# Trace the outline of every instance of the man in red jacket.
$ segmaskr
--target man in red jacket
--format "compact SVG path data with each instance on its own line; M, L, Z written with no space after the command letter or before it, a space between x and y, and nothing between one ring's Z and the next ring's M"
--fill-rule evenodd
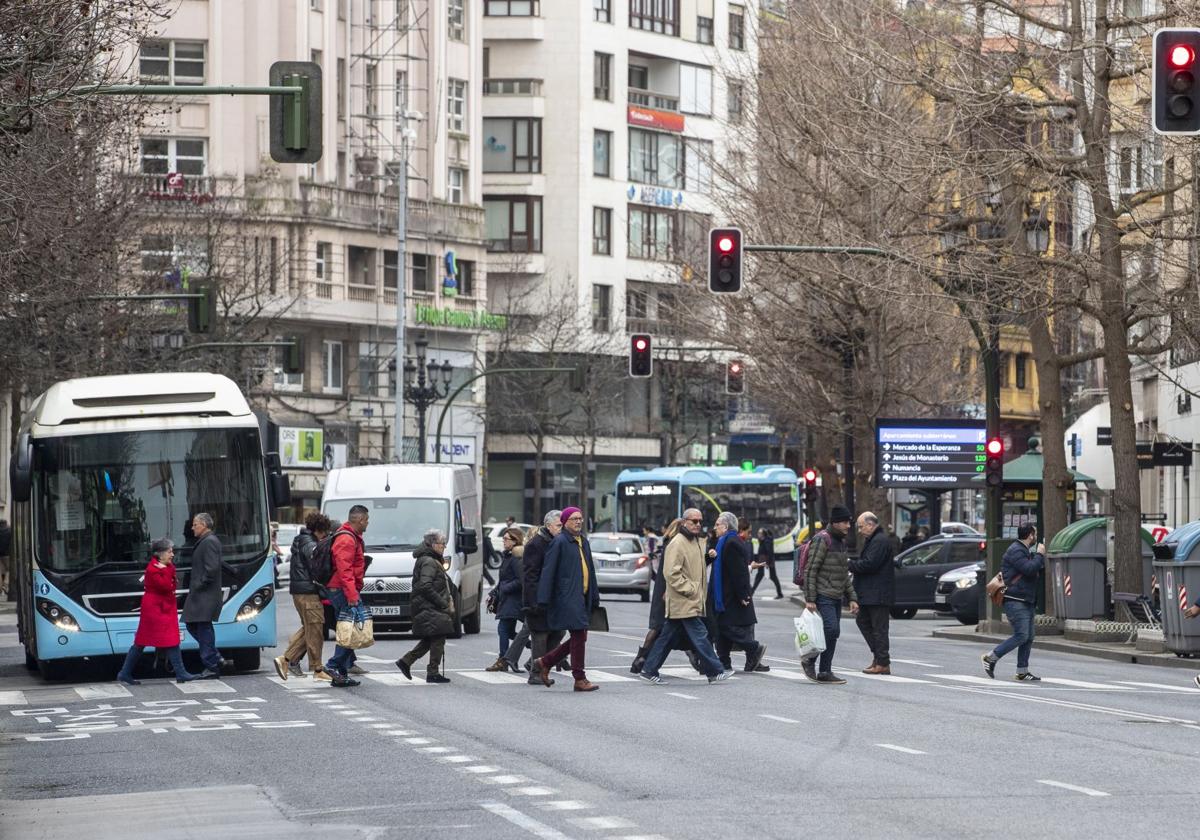
M335 532L331 546L333 573L328 584L330 602L336 617L346 606L356 611L361 610L360 593L363 583L365 570L363 533L368 529L369 511L365 506L355 505L349 509L347 521ZM355 662L355 651L338 645L326 665L326 670L332 677L332 685L336 687L351 687L360 685L359 681L350 677L348 672Z

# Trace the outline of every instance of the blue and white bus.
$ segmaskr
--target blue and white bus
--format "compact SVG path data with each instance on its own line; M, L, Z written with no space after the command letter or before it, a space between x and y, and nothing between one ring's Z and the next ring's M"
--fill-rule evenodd
M697 508L703 513L706 524L711 527L720 512L729 511L750 521L756 533L759 528L770 528L775 538L776 554L788 554L793 551L795 535L803 525L797 474L784 466L758 466L752 471L734 467L671 467L623 470L617 477L614 531L638 533L647 526L659 532L686 509Z
M23 419L10 466L12 490L12 589L18 601L18 628L28 667L40 669L46 678L69 677L81 659L124 654L134 639L150 542L165 537L176 542L180 608L187 593L192 546L191 519L196 512L210 512L223 547L223 605L216 627L217 646L241 669L257 669L262 647L275 645L274 567L270 560L269 503L287 504L287 483L274 460L269 471L260 440L259 422L235 384L223 376L193 372L84 378L57 383L36 399ZM181 625L184 650L197 646Z

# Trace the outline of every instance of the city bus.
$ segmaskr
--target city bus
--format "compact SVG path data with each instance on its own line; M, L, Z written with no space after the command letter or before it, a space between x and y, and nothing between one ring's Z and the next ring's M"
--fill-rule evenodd
M614 531L638 533L647 526L660 533L667 523L680 516L684 509L697 508L702 512L707 526L712 527L719 512L729 511L750 521L756 535L759 528L768 527L774 536L776 553L786 555L793 552L795 537L803 525L797 474L792 469L781 466L757 466L752 471L736 467L671 467L623 470L617 477Z
M12 590L17 600L19 638L25 649L27 668L40 670L46 679L63 679L75 673L82 660L124 654L132 643L138 620L144 571L152 541L163 537L175 541L179 579L177 599L180 610L187 595L194 538L190 521L197 512L210 512L223 549L223 605L216 626L217 647L242 671L259 666L260 650L277 642L273 564L269 559L271 506L289 503L287 480L279 471L277 458L264 456L258 421L235 383L222 376L194 372L95 377L58 382L37 398L22 419L11 461ZM181 623L184 650L197 647Z

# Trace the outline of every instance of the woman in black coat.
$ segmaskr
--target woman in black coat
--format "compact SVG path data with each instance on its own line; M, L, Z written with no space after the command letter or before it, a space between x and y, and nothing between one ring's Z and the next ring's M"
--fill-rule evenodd
M767 646L754 640L754 629L756 618L749 572L752 550L748 540L750 536L750 524L745 518L737 519L730 513L722 513L718 520L719 530L728 534L722 546L720 561L721 605L717 605L715 596L717 572L714 567L709 602L713 610L717 632L715 644L716 652L727 670L731 670L730 656L733 647L741 648L747 655L746 671L760 669Z
M509 671L510 664L506 656L510 644L516 634L516 625L522 616L522 572L523 538L519 529L511 528L504 531L502 537L503 551L497 584L489 597L494 600L496 617L498 623L499 657L486 671Z
M410 667L425 654L429 654L426 683L447 683L451 681L439 672L444 653L446 639L454 631L454 606L446 570L448 566L442 558L448 539L441 530L433 529L425 533L422 545L415 551L411 600L412 618L412 634L421 640L417 646L395 662L397 666L407 678L412 680Z

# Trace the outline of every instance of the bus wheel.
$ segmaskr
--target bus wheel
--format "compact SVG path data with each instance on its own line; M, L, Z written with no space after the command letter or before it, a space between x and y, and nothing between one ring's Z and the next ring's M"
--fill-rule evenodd
M25 665L26 669L32 672L36 672L39 668L38 661L26 648L25 653Z
M256 671L260 668L261 650L257 648L239 649L232 652L232 660L237 671Z

